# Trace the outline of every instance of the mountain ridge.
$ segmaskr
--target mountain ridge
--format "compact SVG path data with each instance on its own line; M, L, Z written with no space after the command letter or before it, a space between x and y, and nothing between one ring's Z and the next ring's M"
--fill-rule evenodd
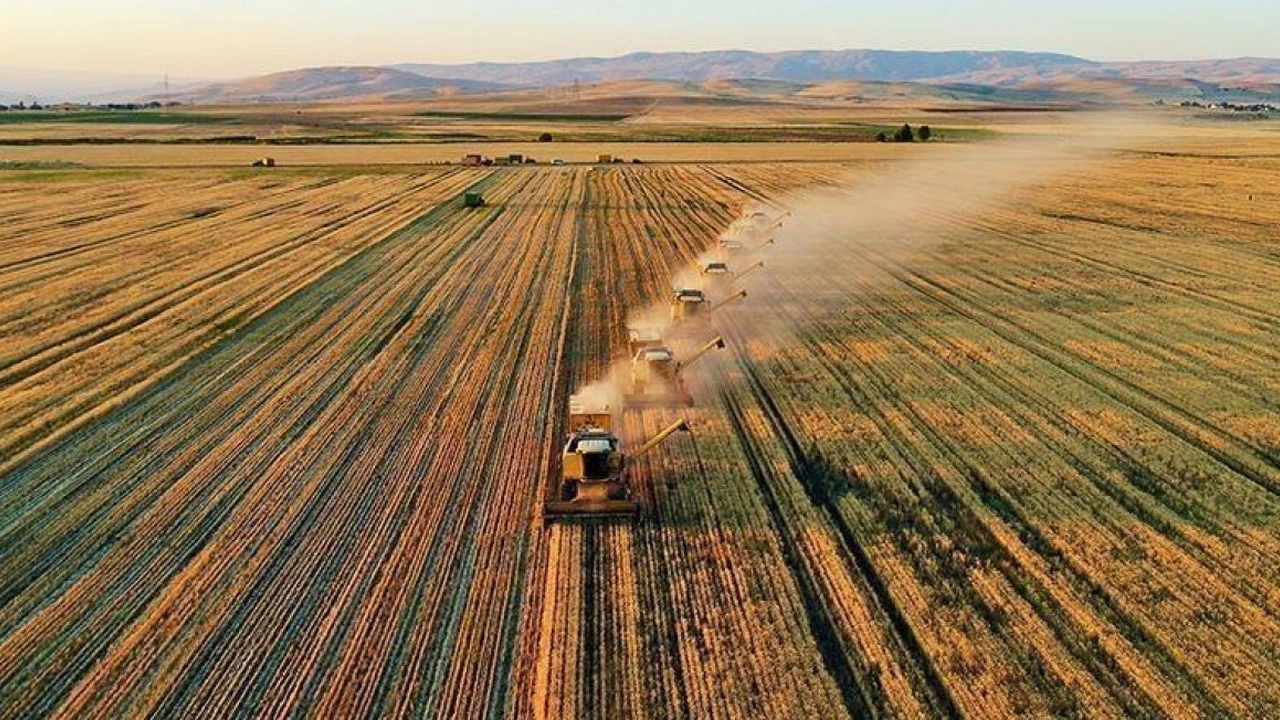
M1130 99L1204 100L1280 98L1280 58L1251 57L1182 61L1102 62L1067 54L1023 51L933 51L855 49L849 50L798 50L766 53L746 50L720 50L689 52L636 52L614 57L582 57L518 63L484 62L457 64L404 63L384 65L340 65L303 68L238 79L205 81L174 80L171 97L182 102L299 102L367 97L419 99L451 94L559 87L630 80L661 80L696 84L731 80L795 83L809 85L847 81L924 84L968 89L977 86L1062 96L1070 101L1082 98L1081 88L1104 89L1102 96ZM73 73L0 67L1 101L126 101L164 98L163 83L130 77L131 84L111 84L112 76L100 73Z
M1094 61L1066 54L1017 51L906 51L853 49L849 50L800 50L766 53L743 50L726 50L687 52L637 52L615 57L584 57L520 63L423 64L419 63L394 64L386 66L429 77L445 77L536 86L566 85L575 82L596 82L631 79L653 79L699 81L740 78L753 78L808 82L848 79L888 81L918 81L970 72L1019 67L1096 66Z
M389 67L341 65L290 70L234 81L219 82L187 89L172 98L184 102L212 102L315 101L364 96L397 97L497 90L507 88L504 84L464 79L428 77Z

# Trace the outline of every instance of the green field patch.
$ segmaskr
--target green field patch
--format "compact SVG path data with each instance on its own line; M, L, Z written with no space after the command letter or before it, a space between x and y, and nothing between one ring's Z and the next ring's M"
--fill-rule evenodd
M232 119L212 115L188 113L170 113L158 111L14 111L0 112L0 125L40 123L128 124L214 124L230 122Z
M0 162L0 183L54 183L71 181L88 182L115 181L140 177L145 173L130 169L99 169L72 162L55 161L51 162Z
M43 170L59 170L82 169L86 167L83 164L69 161L0 161L0 170L24 171Z

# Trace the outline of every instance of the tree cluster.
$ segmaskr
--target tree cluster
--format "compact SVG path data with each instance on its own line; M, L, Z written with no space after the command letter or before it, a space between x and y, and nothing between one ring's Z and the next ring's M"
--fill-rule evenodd
M53 106L44 105L34 100L29 104L23 101L10 105L0 104L0 111L90 111L140 111L179 106L183 103L174 101L163 103L156 101L144 103L110 103L101 105L90 103L66 103Z
M924 142L929 141L932 137L932 132L930 126L926 125L921 126L918 130L913 129L910 124L905 124L900 128L890 137L887 133L883 132L878 133L875 138L877 142L887 142L891 139L895 142L902 143L909 143L918 140Z

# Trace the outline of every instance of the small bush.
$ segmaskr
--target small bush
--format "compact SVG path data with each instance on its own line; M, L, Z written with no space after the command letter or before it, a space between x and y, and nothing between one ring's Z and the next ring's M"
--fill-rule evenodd
M915 138L914 132L909 124L905 124L895 133L894 140L901 143L906 142L913 142Z
M553 141L553 137L551 133L545 132L539 136L538 141L544 143L548 143Z

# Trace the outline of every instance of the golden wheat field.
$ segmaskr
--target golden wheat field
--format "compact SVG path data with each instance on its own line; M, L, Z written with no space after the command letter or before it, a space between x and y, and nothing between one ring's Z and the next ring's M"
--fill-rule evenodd
M505 168L418 166L326 172L323 161L358 148L290 148L312 170L253 173L203 167L0 173L0 717L504 717L591 718L1276 717L1280 711L1280 142L1219 128L1159 148L1159 137L1031 181L979 206L880 192L876 174L949 156L949 147L821 159L821 148L765 148L794 162L714 162L726 149L689 148L679 164ZM649 511L638 523L542 523L539 510L565 435L567 399L627 356L627 318L661 302L734 221L754 208L796 213L745 286L750 297L713 320L728 346L691 378L696 408L626 410L623 439L637 444L680 416L694 427L631 468ZM136 165L203 165L245 148L158 148ZM488 206L466 210L459 199L482 190ZM832 219L805 217L821 196ZM20 148L45 159L65 148Z

